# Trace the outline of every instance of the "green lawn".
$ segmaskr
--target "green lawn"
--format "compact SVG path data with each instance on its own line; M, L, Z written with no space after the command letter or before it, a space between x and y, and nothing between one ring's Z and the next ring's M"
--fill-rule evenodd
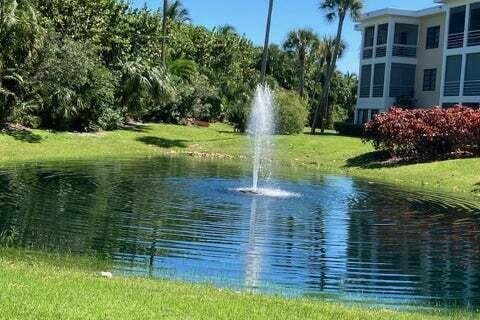
M344 304L301 299L289 299L233 292L203 285L196 285L177 282L119 278L109 279L100 278L96 273L109 268L97 261L71 257L47 256L43 254L1 249L0 254L0 319L278 319L475 319L480 315L454 311L447 313L440 311L397 312L383 309L371 309L364 306L348 306ZM0 166L18 165L27 162L41 162L65 160L147 157L169 154L184 154L197 157L238 159L245 156L249 143L247 137L233 133L231 127L219 124L207 128L200 128L166 125L148 125L137 129L93 134L54 133L38 130L28 133L12 135L0 134ZM444 190L460 195L470 194L480 180L480 159L457 160L387 168L370 169L362 168L363 155L372 151L371 146L363 144L359 139L330 134L325 136L298 135L277 137L277 160L287 165L308 167L332 173L348 174L375 180L410 186L423 186L429 189Z
M167 154L185 154L198 157L237 158L244 157L248 151L248 137L234 134L231 127L221 124L216 124L209 128L202 128L167 125L151 125L134 129L92 134L52 133L36 130L32 134L0 135L0 165L29 161L50 161L54 160L145 157ZM277 149L276 160L289 165L310 167L330 173L344 174L401 185L427 188L428 190L443 191L460 195L480 194L480 158L433 162L432 163L373 168L368 165L368 153L373 151L372 146L361 143L360 139L329 134L324 136L313 136L305 134L294 136L280 136L276 138Z
M92 259L58 256L47 256L32 252L1 249L0 254L0 319L40 319L44 320L91 319L133 320L162 319L295 319L340 319L349 320L402 319L406 320L421 319L476 319L479 314L456 311L435 311L398 312L390 310L357 306L349 306L338 303L299 299L289 299L241 293L220 289L205 285L197 285L168 281L126 278L105 279L98 276L98 271L107 270L108 266Z

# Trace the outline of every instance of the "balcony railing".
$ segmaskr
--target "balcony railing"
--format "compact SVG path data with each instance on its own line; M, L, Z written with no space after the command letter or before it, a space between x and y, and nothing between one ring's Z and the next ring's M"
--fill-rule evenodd
M468 36L468 46L475 46L480 45L480 30L472 30L474 31L469 31Z
M470 80L464 82L464 88L463 95L466 96L480 96L480 80Z
M387 46L377 46L376 48L375 55L377 58L380 57L384 57L386 56Z
M374 85L373 88L373 92L372 96L375 98L379 98L383 97L384 93L384 85Z
M445 82L444 91L444 96L459 96L460 94L460 81L447 81L449 82Z
M373 56L373 48L365 48L363 51L363 59L371 59Z
M361 86L360 89L360 98L369 98L370 96L370 86Z
M402 57L415 58L417 54L417 48L416 46L398 45L394 45L392 55L398 57Z
M413 97L414 95L414 88L411 86L391 86L390 89L390 97Z
M464 44L464 34L463 32L461 33L448 34L448 41L447 48L450 49L458 48L462 48Z

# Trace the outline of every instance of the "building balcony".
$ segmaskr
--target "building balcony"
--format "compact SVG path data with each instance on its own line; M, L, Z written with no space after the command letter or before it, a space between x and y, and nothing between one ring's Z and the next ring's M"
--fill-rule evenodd
M480 45L480 30L471 30L473 31L469 31L468 36L468 46L475 46Z
M464 88L463 95L466 96L480 96L480 80L472 80L468 81L465 81L464 84Z
M444 89L444 96L458 96L460 95L460 91L461 83L460 81L447 81L449 82L445 82Z
M365 59L369 59L373 58L373 47L371 48L365 48L363 51L362 58Z
M360 98L369 98L370 96L370 86L361 86L360 89Z
M373 89L372 97L376 98L380 98L384 96L384 85L375 85L374 84Z
M462 48L464 44L464 34L463 32L461 33L457 33L449 34L448 37L448 41L447 48L449 49Z
M375 56L376 58L385 57L387 52L387 46L385 45L381 46L377 46L375 52Z
M400 45L396 44L393 46L392 55L398 57L416 58L417 54L417 48L416 46L404 45Z

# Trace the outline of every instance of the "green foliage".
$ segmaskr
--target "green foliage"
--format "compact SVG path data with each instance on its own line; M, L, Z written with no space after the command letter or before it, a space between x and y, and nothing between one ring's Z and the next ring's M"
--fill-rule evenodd
M121 84L119 90L120 103L125 107L125 112L127 116L137 119L141 119L146 114L148 110L162 103L166 97L170 95L172 90L169 77L165 70L159 66L152 66L143 61L130 61L122 64L121 75Z
M259 81L262 50L229 25L209 29L191 24L188 11L180 1L168 1L166 37L163 37L163 17L161 11L152 11L147 7L136 9L123 0L5 0L0 2L0 111L0 125L6 122L17 122L27 126L66 130L88 130L111 129L130 119L182 123L189 119L213 121L226 119L236 124L238 131L244 131L249 107L249 99ZM326 44L309 30L299 30L292 33L284 49L272 44L268 60L267 81L273 89L301 90L311 110L317 103L325 77L323 64L330 60L331 52L319 50ZM342 119L350 115L350 97L344 89L335 91L330 100L335 107L331 119ZM164 66L161 56L163 39L166 39L166 53L168 64ZM351 88L342 84L338 88Z
M280 91L276 93L275 105L276 107L276 133L288 135L301 133L307 123L308 115L307 104L297 93L290 91Z
M227 114L227 118L230 123L234 126L234 131L240 133L245 133L247 128L248 120L251 108L250 107L250 103L246 100L241 100L229 107Z
M45 47L40 51L38 60L27 67L26 74L29 79L28 84L29 95L32 99L32 104L39 106L38 114L41 119L42 126L55 129L87 131L115 127L115 123L101 123L97 121L107 112L112 113L115 104L114 97L116 84L113 76L109 70L103 66L93 45L87 42L81 42L68 39L60 40L52 36ZM110 121L118 122L117 118Z
M178 59L174 61L168 66L168 68L169 72L173 75L181 78L188 81L192 80L198 73L198 67L195 61L187 59Z
M334 129L340 134L345 136L362 137L363 135L364 130L362 125L357 125L352 123L346 122L335 122L334 125Z

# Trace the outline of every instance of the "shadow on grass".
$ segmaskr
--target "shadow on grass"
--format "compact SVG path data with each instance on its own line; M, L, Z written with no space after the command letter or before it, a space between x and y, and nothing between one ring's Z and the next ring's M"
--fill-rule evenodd
M389 162L388 161L390 157L388 153L383 151L375 151L367 153L348 159L347 159L345 167L350 168L361 168L370 169L392 167L399 166L407 163Z
M8 130L2 133L9 136L15 139L15 140L27 143L40 143L42 139L43 138L39 135L27 130Z
M472 192L480 195L480 182L476 184L475 183L473 190L472 188Z
M123 130L136 132L143 133L151 131L151 129L148 125L137 123L128 123L124 125L120 128Z
M138 141L143 143L161 148L186 148L187 146L187 140L185 140L167 139L153 136L147 136L143 137L140 137L136 139Z

